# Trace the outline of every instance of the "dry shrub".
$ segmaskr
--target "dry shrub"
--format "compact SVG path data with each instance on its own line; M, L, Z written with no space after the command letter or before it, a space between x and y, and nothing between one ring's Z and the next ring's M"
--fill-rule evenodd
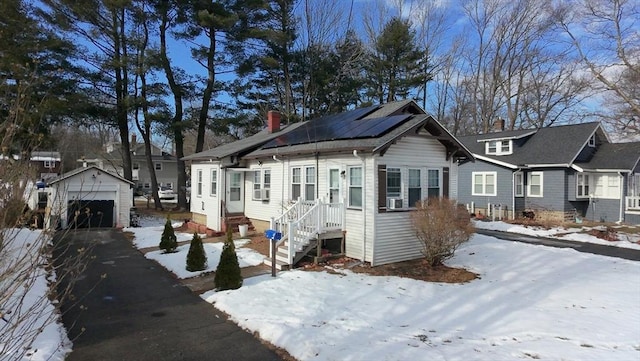
M422 244L423 248L422 252L427 262L432 266L436 266L440 264L445 260L453 256L458 246L469 240L474 230L468 213L464 206L458 205L455 201L445 198L431 198L419 203L416 210L412 212L412 221L417 237Z

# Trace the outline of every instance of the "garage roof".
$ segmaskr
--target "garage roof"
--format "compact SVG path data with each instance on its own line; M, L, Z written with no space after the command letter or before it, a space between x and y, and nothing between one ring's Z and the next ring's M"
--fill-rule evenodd
M71 171L63 174L58 177L51 179L47 184L53 184L74 176L87 171L94 171L103 173L108 175L119 180L131 184L129 185L134 185L135 183L124 178L116 174L111 173L104 170L96 166L89 166L87 167L81 167Z

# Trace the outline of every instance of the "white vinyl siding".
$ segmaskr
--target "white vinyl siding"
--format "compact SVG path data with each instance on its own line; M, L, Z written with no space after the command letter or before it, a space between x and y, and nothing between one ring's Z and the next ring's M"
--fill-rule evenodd
M497 172L472 172L472 195L487 196L496 196Z
M404 168L403 179L408 180L404 193L403 204L409 205L408 189L409 169L420 169L420 182L423 199L427 194L427 173L429 169L438 171L439 195L443 193L443 174L442 170L446 167L450 169L448 186L449 190L449 196L455 199L457 186L457 166L452 159L447 159L445 147L437 140L419 136L408 136L401 139L390 147L383 157L376 158L377 164L385 164L388 167ZM378 265L418 258L422 257L420 242L416 238L411 223L409 212L381 212L374 212L374 221L367 220L367 225L374 224L374 246L367 245L367 251L372 248L372 265ZM377 199L377 187L372 191L376 192L372 195L367 185L367 209L370 209L371 200ZM368 174L377 173L377 165L376 168L366 168ZM424 135L428 135L426 131L421 131ZM377 207L377 200L374 205Z

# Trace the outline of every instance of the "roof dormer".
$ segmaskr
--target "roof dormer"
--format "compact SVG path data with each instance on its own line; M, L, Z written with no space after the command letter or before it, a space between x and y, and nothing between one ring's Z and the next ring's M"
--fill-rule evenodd
M509 155L513 154L513 139L500 139L498 140L489 140L485 142L485 155Z

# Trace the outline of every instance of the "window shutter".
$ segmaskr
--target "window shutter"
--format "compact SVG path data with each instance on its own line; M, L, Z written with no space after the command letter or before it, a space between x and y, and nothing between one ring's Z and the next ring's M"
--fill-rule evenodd
M449 196L449 167L444 167L443 170L443 197L448 198Z
M386 199L387 199L386 188L387 190L386 173L386 165L378 165L377 175L378 179L378 213L382 213L386 212L387 208Z

